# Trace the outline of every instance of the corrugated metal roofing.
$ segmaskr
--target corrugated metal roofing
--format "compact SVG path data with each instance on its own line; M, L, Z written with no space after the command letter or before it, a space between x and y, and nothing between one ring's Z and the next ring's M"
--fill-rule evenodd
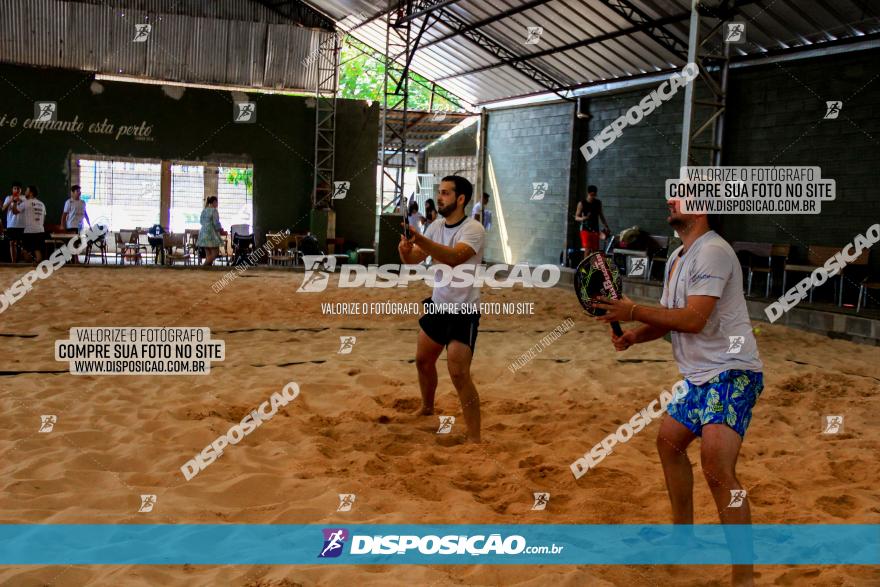
M609 6L622 4L619 0L460 0L442 8L468 25L474 25L508 11L517 13L477 27L479 31L518 57L528 57L527 61L554 80L557 87L569 88L592 83L598 83L684 66L684 59L659 43L646 32L637 30L625 35L614 35L636 25ZM731 56L759 55L766 51L784 50L851 37L876 37L880 31L880 0L817 0L811 3L792 0L765 0L744 3L738 19L747 22L747 44L732 46ZM411 65L414 71L439 84L473 104L477 104L547 91L546 87L523 75L510 65L499 65L500 59L463 35L453 35L455 29L442 21L426 30ZM630 4L651 20L668 19L664 29L687 51L690 0L629 0ZM355 37L380 51L385 49L385 20L381 18L372 20L352 32ZM366 10L364 0L307 0L316 8L332 15ZM537 44L525 44L530 26L543 28ZM569 44L604 36L604 40L583 47L565 48ZM424 17L413 22L413 38Z
M31 65L66 68L171 81L269 88L281 90L314 90L317 65L302 63L331 34L322 30L294 25L283 15L267 9L253 0L223 0L212 2L189 0L118 0L114 2L55 0L0 0L0 61ZM134 42L135 25L152 24L147 42Z
M294 90L313 88L316 68L301 63L329 34L292 23L295 19L325 27L333 23L322 15L344 22L343 29L360 22L353 35L379 51L385 50L385 18L375 18L388 3L384 0L307 0L313 11L299 1L212 0L0 0L0 57L1 61L181 81ZM510 56L539 70L558 89L611 81L682 66L685 60L612 8L629 3L649 20L664 19L664 28L679 48L686 48L690 0L457 0L442 7L444 14L477 31L507 51ZM809 3L796 0L741 0L741 18L748 23L747 44L733 46L733 56L751 56L853 38L880 38L880 0L815 0ZM547 91L549 87L536 82L442 21L427 29L410 67L473 105ZM133 43L134 24L153 24L150 43ZM544 30L535 44L525 43L530 25ZM413 22L414 36L423 16ZM589 46L571 46L590 40Z

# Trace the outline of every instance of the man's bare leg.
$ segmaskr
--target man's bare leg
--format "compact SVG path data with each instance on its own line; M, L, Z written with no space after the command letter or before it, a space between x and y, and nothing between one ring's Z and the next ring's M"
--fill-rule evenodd
M472 355L470 347L461 342L452 340L447 347L447 358L449 373L454 386L457 390L467 428L467 438L469 442L477 443L481 441L480 433L481 421L479 395L471 379L470 370Z
M687 449L689 445L696 437L689 429L668 415L664 413L657 439L657 446L664 472L667 489L671 503L674 524L693 524L694 517L693 496L693 479L692 466L687 455Z
M736 477L735 468L742 440L737 432L724 424L709 424L702 428L701 461L704 474L716 504L721 524L751 524L750 508L747 496L742 499L741 505L733 507L731 503L731 490L742 490L742 486ZM737 587L749 587L753 585L753 565L733 565L732 584ZM743 544L741 539L728 542L740 548L747 548L746 553L751 552L752 544Z
M444 347L433 340L420 328L417 341L416 364L418 373L422 404L415 415L433 415L435 393L438 381L436 362Z

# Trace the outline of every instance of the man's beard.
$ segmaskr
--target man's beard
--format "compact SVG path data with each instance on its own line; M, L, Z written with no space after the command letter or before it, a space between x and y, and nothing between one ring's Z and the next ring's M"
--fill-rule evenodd
M452 214L456 209L456 205L457 204L453 203L445 206L438 204L437 210L439 214L445 218Z
M689 221L683 218L670 217L667 222L673 228L680 232L681 232L681 229L686 229L690 225Z

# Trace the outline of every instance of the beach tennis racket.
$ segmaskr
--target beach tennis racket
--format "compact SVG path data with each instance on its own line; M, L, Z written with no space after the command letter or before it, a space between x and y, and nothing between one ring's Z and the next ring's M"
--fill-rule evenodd
M599 297L605 297L616 300L621 299L621 282L619 270L613 262L603 252L594 252L584 259L577 267L574 277L574 285L577 296L586 313L595 317L605 314L605 310L595 306L594 301ZM613 321L611 325L613 331L616 336L621 336L623 332L618 321Z

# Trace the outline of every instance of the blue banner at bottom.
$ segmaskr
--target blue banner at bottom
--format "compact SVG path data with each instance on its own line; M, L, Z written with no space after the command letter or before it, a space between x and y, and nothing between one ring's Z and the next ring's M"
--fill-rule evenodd
M80 525L40 524L32 525L0 525L0 565L104 564L111 565L189 564L206 565L401 564L567 564L640 565L659 564L686 565L731 564L880 565L880 525L697 525L693 526L649 525L280 525L187 524L173 525Z

